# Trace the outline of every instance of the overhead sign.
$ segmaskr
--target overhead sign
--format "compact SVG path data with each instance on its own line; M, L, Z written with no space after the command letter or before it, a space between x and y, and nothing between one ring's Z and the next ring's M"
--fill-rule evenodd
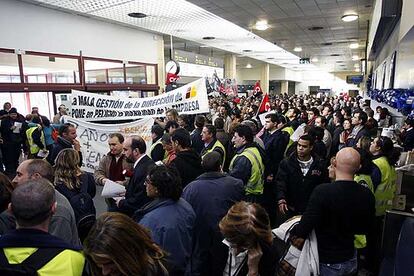
M164 117L167 110L173 108L177 110L180 114L196 114L209 112L208 100L205 79L200 79L164 94L152 97L140 98L130 98L110 96L91 93L76 90L72 90L71 109L71 116L77 119L87 121L99 121L118 120L135 119L147 117Z
M185 51L178 50L174 50L174 54L173 59L176 61L180 63L184 62L185 63L189 63L198 65L202 65L212 67L222 68L224 67L224 63L222 59L207 56Z
M125 138L129 136L138 135L142 137L145 140L148 152L152 142L151 137L151 128L154 123L154 119L150 118L141 119L141 120L129 123L121 124L99 124L82 121L68 116L64 116L63 121L66 123L70 123L76 126L77 130L77 139L80 141L83 160L82 170L89 172L93 172L98 168L100 160L109 152L108 140L111 133L121 133Z

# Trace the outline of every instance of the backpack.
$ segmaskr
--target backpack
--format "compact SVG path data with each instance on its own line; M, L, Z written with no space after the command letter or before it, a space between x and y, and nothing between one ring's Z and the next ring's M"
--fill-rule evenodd
M41 269L45 265L60 253L66 249L62 248L39 248L32 254L21 263L19 264L10 264L5 254L3 249L0 249L0 275L5 276L38 276L37 270Z
M82 233L87 234L95 222L96 220L96 211L94 203L92 197L88 194L87 190L88 186L88 176L85 172L83 175L82 173L80 184L81 182L79 193L71 197L63 191L61 192L69 201L74 211L77 227L80 237Z

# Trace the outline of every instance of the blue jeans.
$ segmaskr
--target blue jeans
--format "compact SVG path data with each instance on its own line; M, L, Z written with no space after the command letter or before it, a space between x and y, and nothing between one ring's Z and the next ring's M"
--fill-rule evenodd
M357 273L357 259L356 254L354 257L347 261L341 263L331 264L327 264L321 263L319 264L320 270L320 276L338 276L353 275Z

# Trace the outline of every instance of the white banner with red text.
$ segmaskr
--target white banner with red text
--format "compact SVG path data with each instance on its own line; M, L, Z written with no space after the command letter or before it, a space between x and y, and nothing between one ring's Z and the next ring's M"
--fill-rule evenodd
M154 123L154 118L144 118L140 120L129 123L119 124L98 124L79 120L65 115L63 119L64 122L73 124L77 129L77 138L80 142L83 159L82 170L88 172L94 172L98 167L101 158L109 152L108 138L111 133L121 133L126 139L128 136L139 135L145 140L147 147L147 153L152 143L151 136L151 128Z

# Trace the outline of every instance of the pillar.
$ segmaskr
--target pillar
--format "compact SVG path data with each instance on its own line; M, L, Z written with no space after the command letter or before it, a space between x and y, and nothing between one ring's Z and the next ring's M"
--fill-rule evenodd
M264 94L269 92L269 88L270 70L270 66L268 63L264 63L262 66L261 72L261 76L260 83L262 90Z
M229 54L225 56L224 61L224 77L227 79L236 79L236 56L231 54Z
M284 80L282 80L281 83L281 93L287 94L288 92L288 81Z
M164 49L164 41L162 37L163 36L157 36L157 51L158 59L157 63L158 71L158 84L160 88L159 89L159 93L165 91L165 83L166 77L165 68Z

